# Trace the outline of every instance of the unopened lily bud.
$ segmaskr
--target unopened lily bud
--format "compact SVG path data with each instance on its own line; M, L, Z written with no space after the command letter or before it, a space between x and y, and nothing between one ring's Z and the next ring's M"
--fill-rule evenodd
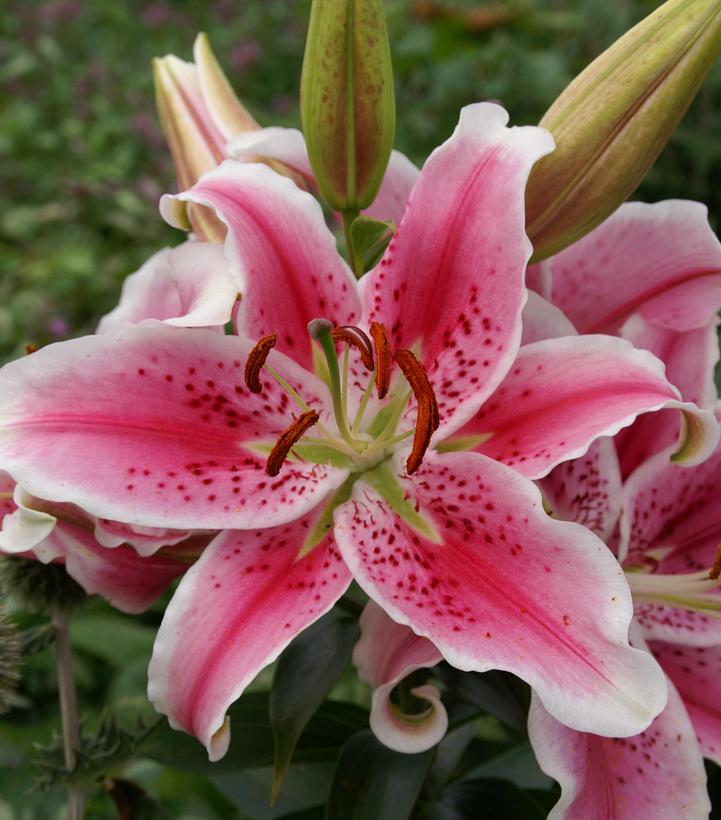
M370 206L379 188L391 153L395 128L395 101L390 51L382 0L313 0L301 82L301 117L310 160L320 191L333 209L346 212L354 212Z
M202 174L214 168L229 156L226 147L230 139L242 132L260 127L238 99L215 57L205 34L199 34L194 45L194 63L188 63L172 55L154 59L153 66L157 106L163 131L169 146L181 191L190 188ZM224 238L225 228L209 209L194 205L188 214L188 228L192 227L199 238L219 242Z
M534 261L550 256L585 235L617 208L634 191L671 136L721 49L721 3L717 0L669 0L595 59L563 92L539 123L550 131L556 140L556 151L534 165L526 192L527 232L534 245Z

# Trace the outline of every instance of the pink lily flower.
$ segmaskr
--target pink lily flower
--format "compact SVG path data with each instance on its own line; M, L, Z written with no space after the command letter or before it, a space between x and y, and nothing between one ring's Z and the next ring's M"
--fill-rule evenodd
M207 206L227 227L225 246L231 275L242 295L235 338L201 330L142 325L54 345L0 370L0 459L15 479L38 497L73 502L94 515L144 527L224 529L181 581L158 634L149 673L151 701L172 723L202 739L212 760L223 756L230 741L226 710L263 666L273 661L292 638L334 605L353 577L392 619L432 641L447 661L462 669L513 671L534 686L551 714L574 728L613 735L639 733L666 703L664 680L651 656L626 643L632 608L627 585L612 554L589 529L548 518L532 481L645 412L672 407L685 413L687 436L675 458L691 462L703 458L719 437L715 418L684 402L663 375L661 362L618 338L573 336L520 346L525 289L522 277L531 249L524 232L523 191L532 163L552 148L550 136L540 128L506 128L507 116L499 106L483 104L465 109L454 135L427 160L394 238L377 268L358 284L340 257L315 199L265 166L226 161L183 194L162 202L165 217L182 219L185 202ZM464 440L454 434L482 413L485 420ZM336 343L354 352L336 359ZM442 452L469 447L481 452Z
M719 696L718 672L721 664L721 610L719 545L721 541L721 513L717 502L721 489L721 445L705 462L687 470L669 462L670 448L652 454L624 481L612 439L597 440L584 458L558 466L541 484L554 516L585 523L616 547L634 598L634 645L648 648L664 669L669 682L669 704L646 731L633 738L613 739L571 731L553 718L535 696L529 716L529 733L541 767L561 784L562 796L550 818L644 818L707 817L709 810L703 756L721 764L721 721L716 708ZM698 390L712 373L714 360L698 354L699 335L692 329L667 349L669 365L680 365L684 349L687 354L682 372L689 390ZM628 449L635 433L646 439L650 430L639 419L616 444ZM647 340L656 340L660 331L638 319L637 331Z
M97 540L93 533L94 521L73 505L45 505L22 491L6 473L0 473L0 553L16 556L20 560L35 559L45 563L56 562L63 563L68 574L89 594L99 594L117 609L129 613L139 613L148 608L173 580L185 572L203 548L198 539L181 544L174 550L144 558L124 540L116 545L116 549L108 549ZM154 547L154 552L164 545L165 541Z
M650 205L637 202L624 204L598 228L556 256L535 267L533 287L563 310L580 333L614 333L630 340L635 346L650 350L665 362L668 379L679 388L686 399L706 409L713 409L716 393L713 383L713 364L718 360L717 315L721 307L721 245L709 226L706 207L696 202L671 200ZM662 413L647 416L620 435L619 455L624 478L654 453L665 448L678 437L678 415ZM690 357L697 356L707 367L687 367Z
M386 746L397 751L410 754L422 752L436 745L445 735L448 725L448 717L437 687L430 682L410 689L411 696L428 705L421 711L409 714L391 700L393 689L405 678L418 669L433 667L444 658L431 641L418 636L409 628L394 621L374 601L368 601L360 618L361 636L353 651L353 662L361 679L373 689L369 724L376 737Z

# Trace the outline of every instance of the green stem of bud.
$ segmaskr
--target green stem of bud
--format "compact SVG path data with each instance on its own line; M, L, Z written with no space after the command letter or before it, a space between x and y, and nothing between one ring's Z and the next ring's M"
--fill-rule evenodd
M359 211L344 211L342 214L342 220L344 235L349 263L357 279L359 279L365 274L363 260L354 245L351 229L352 224L359 215Z
M69 772L75 767L80 738L77 703L77 698L69 633L69 621L67 612L57 608L52 618L55 631L55 645L61 718L63 738L65 765ZM84 816L84 794L76 785L67 785L68 803L68 820L81 820Z

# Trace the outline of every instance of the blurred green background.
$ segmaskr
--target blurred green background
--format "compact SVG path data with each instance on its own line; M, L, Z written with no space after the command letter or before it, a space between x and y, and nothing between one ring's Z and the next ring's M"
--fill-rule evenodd
M157 215L158 195L173 188L174 180L155 113L149 61L169 51L189 60L195 32L206 30L239 95L262 124L298 125L297 95L309 0L165 0L115 3L97 0L4 0L0 30L0 361L20 353L27 342L42 343L93 330L98 317L115 305L121 281L158 247L179 242L180 235L166 227ZM461 105L482 99L498 99L509 109L513 123L535 123L571 78L616 37L658 4L647 0L524 0L484 4L475 0L387 0L397 82L398 110L397 145L418 162L453 129ZM721 213L721 67L717 65L683 124L638 194L639 198L689 197L707 202L716 225Z
M27 343L42 344L93 330L98 318L116 304L122 280L159 247L180 242L183 236L164 225L157 212L159 194L174 189L174 176L154 109L150 58L170 52L189 60L196 31L205 30L240 97L262 124L299 125L297 98L309 0L167 0L115 3L99 0L4 0L0 17L0 361L22 353ZM524 0L485 4L475 0L386 0L398 91L397 146L418 163L453 130L461 106L484 98L502 101L516 124L535 123L572 77L619 35L659 4L653 0ZM95 600L74 621L73 636L82 711L91 726L105 705L132 715L148 708L144 696L146 663L163 608L159 605L141 618L127 618ZM20 706L2 723L0 742L0 819L61 817L63 792L23 797L33 778L29 742L47 742L59 722L51 653L43 649L26 664ZM707 202L715 228L721 224L721 63L714 68L687 117L636 196L649 201L673 196ZM259 807L247 816L265 818L306 808L302 801L269 813L264 775L176 774L152 756L118 770L155 794L168 814L149 811L146 817L243 818L252 793ZM503 777L520 765L522 782L542 777L525 748L518 760L504 760ZM335 694L346 702L364 703L368 694L350 675ZM114 817L114 807L100 792L91 803L91 817ZM166 745L184 751L190 741L176 734ZM491 727L488 744L509 740ZM270 671L253 688L268 688ZM718 790L721 773L713 768L714 787ZM541 779L535 787L547 790L549 781Z

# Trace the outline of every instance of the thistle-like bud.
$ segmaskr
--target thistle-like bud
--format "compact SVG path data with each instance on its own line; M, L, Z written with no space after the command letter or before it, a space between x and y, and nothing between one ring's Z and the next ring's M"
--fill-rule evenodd
M391 153L395 128L395 102L391 58L382 0L313 0L301 81L301 117L310 160L320 191L333 209L345 212L356 212L370 205L379 189Z
M226 147L230 139L242 132L259 128L258 124L238 99L213 53L206 35L201 33L197 36L194 46L194 63L188 63L172 55L154 59L153 66L157 107L163 131L169 146L181 191L190 188L202 174L214 168L229 156ZM209 209L199 206L189 208L187 228L195 231L199 238L218 242L224 240L225 228Z
M20 676L19 669L21 657L20 639L16 625L8 617L0 598L0 715L7 713L12 707L15 690Z
M67 573L64 566L59 563L43 563L29 558L12 556L0 556L0 593L15 604L24 612L50 614L56 611L69 611L87 599L86 593Z
M539 122L554 135L557 150L534 165L526 192L526 229L534 245L534 261L550 256L585 235L617 208L633 192L660 153L689 106L721 48L721 4L716 0L669 0L598 56L565 90Z

